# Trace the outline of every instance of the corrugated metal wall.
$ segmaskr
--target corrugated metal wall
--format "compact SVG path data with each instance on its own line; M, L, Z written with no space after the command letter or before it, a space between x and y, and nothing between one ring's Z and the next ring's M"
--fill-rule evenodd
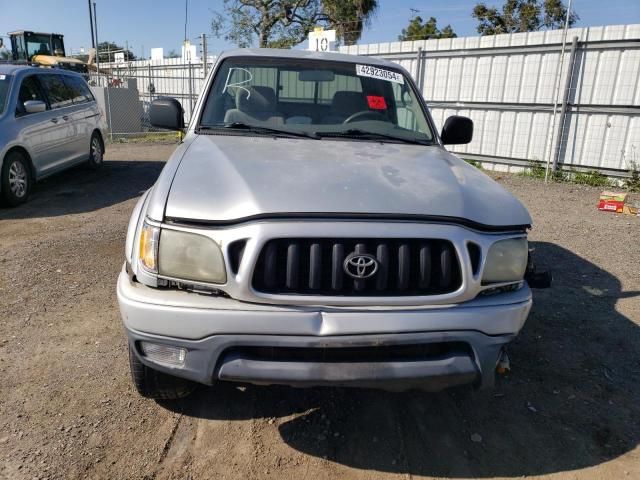
M584 167L619 170L628 170L630 161L640 161L640 25L619 25L569 30L561 77L558 81L563 31L558 30L476 37L407 42L397 42L340 47L342 53L377 56L395 61L410 71L420 86L439 129L448 116L456 114L468 116L474 120L475 134L472 144L454 147L455 151L470 158L505 163L523 164L530 160L546 161L557 153L558 163L568 167ZM555 125L553 119L556 96L558 84L560 103L567 88L567 107L565 116L557 115ZM573 36L578 38L577 49L570 63L570 49ZM553 142L554 131L558 141Z

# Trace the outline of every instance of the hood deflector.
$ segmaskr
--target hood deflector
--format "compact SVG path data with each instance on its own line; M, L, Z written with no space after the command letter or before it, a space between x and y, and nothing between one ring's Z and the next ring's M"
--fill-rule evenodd
M362 221L374 221L424 223L448 224L461 226L476 231L490 233L525 233L532 225L486 225L466 219L454 217L407 214L403 215L348 213L314 213L278 213L255 215L238 219L221 221L189 219L166 217L165 221L172 224L199 227L225 227L260 221L315 220Z

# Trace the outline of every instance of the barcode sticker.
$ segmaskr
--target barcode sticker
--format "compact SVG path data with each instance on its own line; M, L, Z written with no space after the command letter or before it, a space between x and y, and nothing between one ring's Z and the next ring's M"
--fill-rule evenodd
M392 82L403 84L404 82L403 76L400 73L371 66L367 65L362 65L356 64L356 73L358 76L362 76L379 79Z

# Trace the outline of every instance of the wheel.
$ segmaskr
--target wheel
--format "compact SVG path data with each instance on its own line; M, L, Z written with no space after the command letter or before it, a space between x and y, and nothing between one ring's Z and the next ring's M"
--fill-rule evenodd
M1 179L1 189L2 196L6 203L11 206L16 206L25 203L30 193L32 181L30 173L29 164L25 156L19 152L10 152L5 158L2 166Z
M196 384L188 380L166 374L150 368L141 362L129 344L129 360L132 379L135 387L139 394L147 398L162 400L172 400L186 397L196 388Z
M91 169L96 170L100 168L103 163L103 159L104 151L101 139L98 133L94 132L91 138L90 147L90 153L89 157L88 164Z

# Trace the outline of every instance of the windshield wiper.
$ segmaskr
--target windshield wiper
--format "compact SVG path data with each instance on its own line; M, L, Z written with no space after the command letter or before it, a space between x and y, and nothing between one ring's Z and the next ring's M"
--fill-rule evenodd
M407 143L423 145L432 145L431 141L415 138L409 138L388 134L370 131L354 128L346 130L333 132L314 132L318 137L334 136L373 139L382 139L393 140Z
M266 134L273 133L295 137L304 137L319 140L321 137L314 133L301 131L294 131L259 125L253 125L241 122L235 122L217 126L205 126L203 125L199 126L198 130L214 130L222 128L225 129L230 129L245 130L253 132Z

